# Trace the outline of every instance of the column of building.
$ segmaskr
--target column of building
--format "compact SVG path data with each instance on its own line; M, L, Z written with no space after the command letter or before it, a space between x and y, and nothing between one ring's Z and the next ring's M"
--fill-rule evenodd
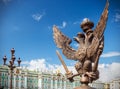
M55 89L58 89L58 85L57 87L58 83L56 75L55 78Z
M53 89L53 75L51 75L51 86L50 84L51 87L49 88Z
M27 89L27 72L25 72L24 79L24 88Z
M66 84L67 86L66 81L66 77L64 80L64 89L66 89Z
M13 75L13 89L16 89L16 75Z
M38 77L38 89L42 89L42 75L39 74Z
M60 81L59 79L60 83L60 89L63 89L63 83L62 85L63 81L62 80L63 76L60 76Z
M19 86L18 84L19 89L21 89L21 75L19 75Z

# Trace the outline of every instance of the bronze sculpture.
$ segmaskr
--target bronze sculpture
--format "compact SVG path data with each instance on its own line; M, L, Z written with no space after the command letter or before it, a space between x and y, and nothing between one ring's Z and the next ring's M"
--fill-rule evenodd
M93 31L92 29L94 25L94 23L90 21L90 20L86 18L80 25L84 33L80 33L80 31L74 39L79 45L79 46L78 50L73 49L70 45L70 43L73 41L70 39L61 32L60 31L55 25L53 28L53 34L54 40L58 48L62 49L62 52L67 58L68 59L76 60L78 62L75 64L75 68L77 72L77 74L74 74L68 70L66 65L65 64L58 51L57 50L57 54L59 58L60 59L62 64L66 71L66 75L67 77L71 82L74 81L73 78L75 76L79 76L81 77L80 82L81 82L81 86L74 89L94 89L90 87L89 88L88 84L95 80L97 80L99 77L99 71L97 70L99 59L100 56L103 50L104 44L104 31L105 29L108 16L108 7L109 5L108 0L107 0L106 5L99 21L95 29Z

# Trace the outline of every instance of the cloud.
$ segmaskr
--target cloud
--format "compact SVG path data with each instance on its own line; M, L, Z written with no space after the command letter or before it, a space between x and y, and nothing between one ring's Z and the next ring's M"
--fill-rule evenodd
M62 25L57 25L58 28L62 29L66 27L67 26L67 22L65 21L64 21L63 20ZM49 27L47 28L51 30L53 26L56 26L54 25L52 26L47 26Z
M62 27L65 28L67 24L65 21L64 22L63 20Z
M13 0L2 0L5 4Z
M51 29L53 28L50 26L48 26L49 31Z
M77 43L75 43L73 44L75 48L78 48L79 46L79 44Z
M39 22L43 17L45 14L46 13L39 14L38 12L37 14L33 14L32 17L33 19Z
M102 57L111 57L116 56L120 56L120 52L107 52L109 53L105 53L100 56Z
M67 22L63 21L61 26L57 26L57 27L62 29L66 27L67 26Z
M26 64L27 65L27 69L37 71L51 73L55 73L59 70L62 74L65 74L66 73L62 65L55 64L51 64L47 62L46 61L43 57L42 59L36 59L29 61L23 61L22 64L23 65L25 66L23 67L24 69ZM120 63L114 63L110 64L100 64L98 65L98 69L100 73L100 77L99 80L103 82L108 82L114 79L119 78L120 78L120 74L119 70L120 68ZM73 72L73 74L76 74L77 73L74 67L74 65L70 65L72 66L67 66L69 70Z
M74 25L79 24L81 24L84 20L84 22L89 21L89 19L85 17L86 18L81 19L83 20L73 22Z
M115 16L115 22L119 22L120 20L120 13L116 13Z
M120 10L118 9L114 11L116 12L115 13L113 17L112 22L120 22Z
M99 64L98 68L100 73L100 77L99 80L103 82L109 82L115 79L120 78L120 72L119 71L120 67L120 63L114 63L110 64Z
M0 0L1 1L3 1L1 2L5 5L8 5L9 3L13 1L13 0Z
M47 65L45 59L33 59L35 60L28 61L24 61L22 62L23 66L28 66L26 67L30 70L39 70L40 71L49 69L47 67Z
M80 21L76 21L74 22L72 23L74 24L80 24Z
M62 74L65 74L66 73L62 65L53 64L47 63L45 59L41 58L43 59L36 59L29 61L23 61L22 64L23 68L27 68L28 69L34 71L32 70L39 71L46 72L50 72L57 73L55 72L59 69ZM68 68L71 72L72 71L76 72L74 68L74 66L68 66ZM25 67L25 66L26 66L27 67Z
M22 65L28 65L29 63L29 61L22 61Z

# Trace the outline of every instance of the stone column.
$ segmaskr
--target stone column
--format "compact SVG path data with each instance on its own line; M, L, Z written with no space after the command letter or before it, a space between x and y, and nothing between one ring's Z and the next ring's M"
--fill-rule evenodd
M53 89L53 75L51 78L51 86L50 84L51 88L52 89Z
M40 74L38 77L38 89L42 89L42 76Z
M21 75L19 75L19 89L21 89Z
M8 76L8 89L10 89L10 73Z
M64 81L64 89L66 89L66 78Z
M14 83L13 88L14 89L16 89L16 75L13 74L13 85Z
M55 89L57 89L57 77L55 77Z
M25 82L24 87L26 89L27 89L27 73L25 73L24 78L24 84Z

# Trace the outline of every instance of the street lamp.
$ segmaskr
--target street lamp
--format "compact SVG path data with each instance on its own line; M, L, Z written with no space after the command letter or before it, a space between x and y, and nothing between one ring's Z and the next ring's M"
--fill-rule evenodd
M6 56L3 57L4 65L8 66L10 70L10 89L12 89L12 82L13 72L14 68L19 67L20 67L20 66L21 61L19 57L17 61L18 61L18 66L16 66L15 67L14 62L16 58L14 54L15 52L14 48L12 48L11 51L11 58L8 65L6 64L7 58Z

